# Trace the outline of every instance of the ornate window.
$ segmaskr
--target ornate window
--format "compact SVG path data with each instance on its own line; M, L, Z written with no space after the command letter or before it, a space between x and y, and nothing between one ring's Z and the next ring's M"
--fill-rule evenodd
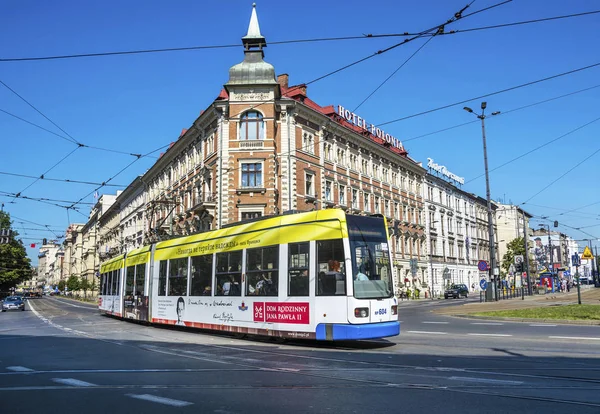
M242 163L242 177L241 181L242 187L262 187L262 163Z
M313 180L314 182L314 175L310 173L306 173L305 176L305 195L312 196L316 195L315 194L314 185Z
M314 136L308 132L304 132L303 135L303 139L302 146L301 150L302 150L308 153L314 154Z
M240 116L240 121L239 140L264 140L264 123L263 119L262 114L256 111L249 111Z

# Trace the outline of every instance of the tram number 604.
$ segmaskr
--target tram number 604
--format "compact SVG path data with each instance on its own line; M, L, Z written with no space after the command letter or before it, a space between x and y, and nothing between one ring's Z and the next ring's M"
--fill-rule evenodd
M387 314L387 309L383 308L384 309L380 309L376 311L375 310L375 315L382 315Z

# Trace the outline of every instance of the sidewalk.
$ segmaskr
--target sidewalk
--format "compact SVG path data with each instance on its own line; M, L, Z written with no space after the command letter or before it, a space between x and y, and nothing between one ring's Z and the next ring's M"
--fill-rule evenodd
M546 306L555 306L577 304L578 300L577 290L573 289L568 293L551 293L544 295L540 295L526 296L524 300L519 298L504 300L493 302L471 303L455 306L443 307L433 310L434 313L451 316L474 317L473 313L493 311L521 309L532 308ZM600 288L587 287L581 289L581 296L582 304L596 305L600 305ZM597 321L567 321L553 320L527 319L526 321L550 322L548 321L579 324L580 323L588 325L591 324L595 325L600 323ZM516 321L520 321L523 319L515 318L506 318L492 317L495 319L503 319Z

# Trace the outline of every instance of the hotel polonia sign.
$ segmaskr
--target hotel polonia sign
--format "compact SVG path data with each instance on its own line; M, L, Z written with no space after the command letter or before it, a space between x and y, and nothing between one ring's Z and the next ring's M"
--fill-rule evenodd
M399 149L404 150L403 146L400 140L389 134L377 127L373 124L368 123L365 119L361 117L340 105L337 105L337 114L344 118L348 122L365 130L369 132L373 135L381 139L386 143L390 144L390 145Z

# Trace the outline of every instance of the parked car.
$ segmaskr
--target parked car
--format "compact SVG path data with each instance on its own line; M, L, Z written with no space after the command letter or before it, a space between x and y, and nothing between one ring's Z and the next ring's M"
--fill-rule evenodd
M2 312L4 312L10 310L19 310L24 311L25 309L25 304L21 296L10 296L5 298L2 304Z
M450 287L445 290L444 294L444 298L447 299L450 297L455 298L460 298L460 296L464 296L466 299L468 296L468 287L464 284L452 284Z

